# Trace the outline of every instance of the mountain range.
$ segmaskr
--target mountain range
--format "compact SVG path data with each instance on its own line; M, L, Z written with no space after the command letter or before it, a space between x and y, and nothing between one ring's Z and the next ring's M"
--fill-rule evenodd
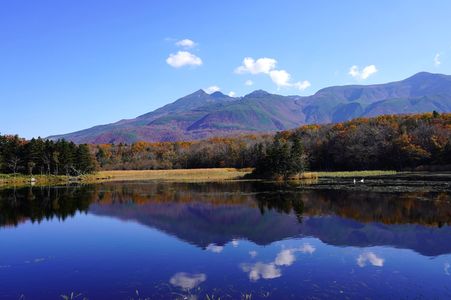
M115 123L97 126L76 132L47 137L52 140L64 139L79 143L130 143L138 141L174 141L202 139L215 136L225 136L248 133L270 132L291 129L307 124L319 124L341 122L360 117L370 117L385 114L397 114L429 112L434 110L440 112L451 112L451 76L421 72L403 80L384 84L368 85L354 85L327 87L310 96L284 96L257 90L243 97L230 97L220 92L209 94L201 89L160 108L132 119L122 120Z

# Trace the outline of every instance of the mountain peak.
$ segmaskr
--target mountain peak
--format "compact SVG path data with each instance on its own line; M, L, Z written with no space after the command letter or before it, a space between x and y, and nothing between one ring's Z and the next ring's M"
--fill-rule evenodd
M226 95L219 91L215 91L217 92L212 92L214 93L210 94L211 97L216 98L220 98L227 97Z
M441 74L427 72L425 71L421 71L417 73L409 77L409 78L418 77L428 76L441 75Z
M244 96L246 97L244 98L248 97L257 98L265 97L269 95L271 95L271 94L263 90L259 89L260 90L256 90Z
M209 95L202 89L200 89L196 91L189 95L187 96L200 96Z
M445 75L436 73L432 73L423 71L424 72L419 72L410 77L409 77L404 81L409 81L424 80L428 80L436 78L445 77L447 76Z

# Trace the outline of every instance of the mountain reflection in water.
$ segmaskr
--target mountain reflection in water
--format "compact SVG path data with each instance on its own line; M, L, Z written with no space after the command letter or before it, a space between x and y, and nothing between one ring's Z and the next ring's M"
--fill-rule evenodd
M245 239L259 245L267 245L287 238L304 237L314 237L329 245L366 247L371 246L389 246L414 250L422 255L433 256L451 253L451 226L451 202L447 193L384 193L335 190L304 190L252 182L210 183L142 183L107 183L94 185L40 188L6 189L0 191L0 226L17 226L26 221L38 222L55 218L64 220L80 212L137 222L174 236L181 240L205 249L216 251L226 244L239 239ZM359 265L382 263L377 258L368 253L359 258ZM251 266L243 266L248 271Z

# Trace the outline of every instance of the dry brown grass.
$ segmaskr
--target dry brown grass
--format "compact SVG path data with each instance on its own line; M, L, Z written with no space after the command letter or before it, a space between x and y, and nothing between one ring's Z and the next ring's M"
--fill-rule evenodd
M191 182L210 182L232 180L238 180L251 173L253 168L242 169L226 168L207 168L205 169L188 169L166 170L127 170L101 171L92 175L87 175L76 178L64 176L43 176L37 175L33 176L37 181L32 185L49 185L66 184L71 182L88 183L93 183L107 181L124 181L143 180L166 181ZM392 175L397 173L393 171L357 171L355 172L305 172L290 179L306 181L310 180L315 183L320 177L358 177L373 176ZM0 174L0 187L17 186L25 186L30 185L30 176L20 175L15 176Z
M378 170L366 170L364 171L346 171L318 172L318 176L321 177L362 177L375 176L394 175L398 173L396 171Z
M318 177L319 177L317 172L304 172L299 175L299 179L318 179Z
M218 181L239 179L252 172L252 169L217 168L211 168L207 169L187 169L165 170L129 170L101 171L94 175L90 176L90 179L94 181L100 180L101 181L115 181L138 180L149 180L172 181Z

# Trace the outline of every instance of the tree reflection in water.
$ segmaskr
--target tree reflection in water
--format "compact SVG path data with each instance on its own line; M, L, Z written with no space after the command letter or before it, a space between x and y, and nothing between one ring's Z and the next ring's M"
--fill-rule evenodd
M262 245L286 238L301 236L314 236L329 244L340 245L390 245L403 248L409 248L428 255L451 252L451 245L442 237L450 234L451 202L448 193L383 193L363 191L329 190L303 190L290 187L254 182L206 183L137 183L109 183L93 185L52 187L34 187L18 189L4 189L0 191L0 226L17 226L24 221L38 222L55 218L64 220L78 213L87 213L134 221L160 230L205 249L213 245L220 247L236 239L247 239ZM421 234L422 241L414 237Z

